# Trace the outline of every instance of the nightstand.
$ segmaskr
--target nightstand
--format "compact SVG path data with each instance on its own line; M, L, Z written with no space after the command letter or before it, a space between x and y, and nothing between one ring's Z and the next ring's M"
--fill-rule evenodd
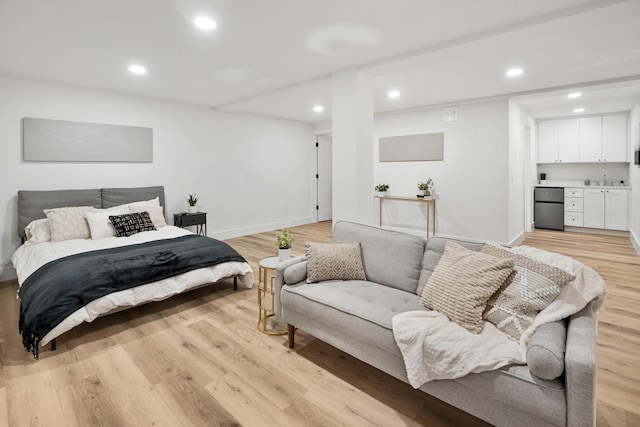
M206 212L197 212L195 213L184 213L174 214L174 226L182 228L189 226L196 226L196 233L200 235L207 236L207 229Z

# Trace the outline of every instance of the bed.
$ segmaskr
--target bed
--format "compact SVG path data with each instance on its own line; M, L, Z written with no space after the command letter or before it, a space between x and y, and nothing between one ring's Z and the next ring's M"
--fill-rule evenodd
M239 282L248 289L254 285L252 269L243 257L225 243L176 227L157 223L164 223L164 187L153 187L44 191L19 191L18 196L18 234L23 243L11 257L18 276L20 307L20 329L25 347L37 360L40 347L49 344L55 350L56 338L84 322L90 322L98 317L153 301L159 301L196 288L213 284L227 278L234 278L234 290ZM85 216L90 224L90 238L52 239L54 229L47 227L56 225L51 212L66 213L66 207L90 211ZM95 220L109 218L112 213L121 218L144 218L150 230L120 237L107 233L103 235ZM127 225L118 224L124 227L115 231L127 230ZM138 212L130 216L121 212Z

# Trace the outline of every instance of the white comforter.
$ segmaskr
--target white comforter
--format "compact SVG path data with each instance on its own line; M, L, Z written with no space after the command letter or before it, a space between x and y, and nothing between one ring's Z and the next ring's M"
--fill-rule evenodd
M409 382L415 389L427 382L438 379L453 379L462 377L470 373L477 373L496 369L511 364L526 364L526 351L527 343L533 333L540 325L568 317L584 308L590 301L594 301L594 310L598 310L603 304L606 291L605 283L595 271L572 258L526 246L514 247L513 251L558 267L575 274L576 279L565 286L556 299L534 319L533 323L523 334L519 342L499 330L492 324L485 321L483 331L476 335L450 321L443 315L436 311L412 311L399 314L393 317L392 326L394 337L402 353Z
M130 307L153 301L158 301L200 286L234 275L239 275L239 282L250 289L253 285L253 273L249 264L240 262L228 262L214 266L190 271L180 275L106 295L93 301L70 315L44 337L41 341L42 346L83 322L90 322L102 315L124 307ZM83 252L130 245L193 234L190 231L167 225L154 231L139 233L126 238L111 237L97 240L72 240L54 243L48 242L22 246L13 254L11 259L16 269L20 286L34 272L41 266L56 259Z

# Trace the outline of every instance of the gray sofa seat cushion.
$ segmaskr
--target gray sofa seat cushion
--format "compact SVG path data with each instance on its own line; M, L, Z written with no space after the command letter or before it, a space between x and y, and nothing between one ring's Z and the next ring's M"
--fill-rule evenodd
M367 279L372 282L414 293L418 285L426 241L420 237L350 222L340 221L334 225L333 238L333 243L344 243L359 242L361 245L363 265Z
M294 307L296 311L305 313L312 318L323 322L335 328L341 329L371 343L379 346L390 352L400 354L392 333L392 319L396 314L407 311L418 310L427 311L420 303L420 298L414 294L367 281L326 281L310 284L305 283L283 286L281 294L281 303L285 310L289 307Z
M564 371L564 365L567 329L564 319L559 321L548 323L541 326L535 331L528 344L526 356L528 365L532 373L542 379L551 380L559 377Z
M476 251L480 251L484 245L484 243L473 242L456 239L433 237L427 242L422 261L422 267L420 272L418 285L416 291L416 295L422 295L425 286L443 254L447 242L450 241L457 243L468 249Z
M287 311L294 318L302 317L311 320L314 325L323 325L323 330L335 331L353 337L349 349L344 350L356 355L365 342L402 358L393 336L392 329L392 319L397 313L413 310L428 310L419 303L419 297L413 294L366 281L327 281L309 284L305 282L283 286L279 297L283 307L284 317L287 321ZM557 420L566 418L565 389L562 379L547 381L531 374L527 365L519 366L511 365L492 371L470 375L454 380L479 394L489 394L508 405L526 408L528 412L536 414L552 423ZM424 391L429 392L430 387L439 387L440 381L435 381L420 388ZM402 378L407 381L405 373ZM539 408L545 409L542 413Z

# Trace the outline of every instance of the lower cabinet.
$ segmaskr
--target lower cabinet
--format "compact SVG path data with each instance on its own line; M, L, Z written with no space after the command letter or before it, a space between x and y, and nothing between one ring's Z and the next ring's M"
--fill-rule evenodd
M583 214L583 227L617 230L628 230L628 190L602 189L584 189Z
M628 230L628 206L629 190L616 190L610 189L605 191L605 228L615 230Z

